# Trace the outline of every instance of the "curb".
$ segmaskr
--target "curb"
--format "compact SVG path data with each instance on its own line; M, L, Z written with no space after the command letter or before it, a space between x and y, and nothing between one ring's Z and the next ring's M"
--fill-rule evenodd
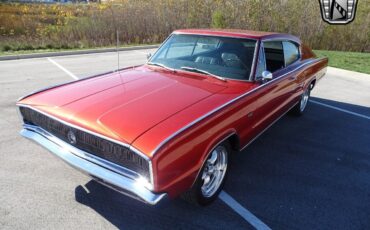
M100 49L94 49L82 50L70 51L52 52L38 53L26 54L12 55L0 56L0 61L10 60L27 59L33 58L52 57L59 56L76 55L87 54L100 53L111 52L115 52L118 50L115 48L104 48ZM160 46L158 45L146 45L144 46L136 46L124 47L117 49L120 51L126 51L135 50L148 49L157 48Z

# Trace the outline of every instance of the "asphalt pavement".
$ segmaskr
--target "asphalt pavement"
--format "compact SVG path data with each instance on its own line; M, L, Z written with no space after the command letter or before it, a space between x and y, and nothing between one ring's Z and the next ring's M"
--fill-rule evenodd
M192 206L178 199L161 206L151 207L126 197L95 182L54 157L43 148L21 137L18 133L21 127L15 105L18 98L32 91L48 86L117 69L117 53L104 53L5 61L0 61L0 224L0 229L182 229L254 229L246 211L272 229L370 229L370 75L362 74L333 68L329 68L328 73L316 86L306 112L302 117L285 116L243 151L234 156L224 192L238 204L238 210L235 205L219 199L213 204L204 208ZM135 50L120 52L120 67L143 64L146 59L146 54L155 50Z

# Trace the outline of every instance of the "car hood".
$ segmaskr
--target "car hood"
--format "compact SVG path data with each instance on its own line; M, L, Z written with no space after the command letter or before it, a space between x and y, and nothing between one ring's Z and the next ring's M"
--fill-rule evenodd
M175 73L151 70L147 67L142 67L84 80L47 90L28 97L18 103L30 105L60 119L104 135L124 142L130 144L137 138L148 130L177 113L226 88L222 83L218 84L209 80L208 78L201 78L193 76L180 75Z

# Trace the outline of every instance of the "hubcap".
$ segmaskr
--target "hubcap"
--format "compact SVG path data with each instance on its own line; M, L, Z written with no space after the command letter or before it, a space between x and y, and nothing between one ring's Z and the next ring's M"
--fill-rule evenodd
M227 169L227 161L228 163L227 154L227 149L223 146L217 146L212 152L208 160L206 161L205 166L202 173L202 178L203 184L201 188L202 194L206 197L210 197L214 195L222 183L223 180Z
M307 89L303 94L301 98L300 104L300 108L301 112L304 111L305 108L307 104L309 97L309 90Z

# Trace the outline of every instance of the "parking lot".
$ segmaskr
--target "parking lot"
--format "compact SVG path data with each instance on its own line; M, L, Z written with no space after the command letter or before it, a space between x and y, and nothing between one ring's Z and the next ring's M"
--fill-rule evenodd
M266 229L370 229L370 76L331 68L325 78L320 81L312 93L312 100L303 116L298 118L286 115L244 150L234 156L222 199L218 199L214 204L204 208L191 206L179 199L163 205L151 207L126 197L95 182L54 157L41 147L21 137L18 133L21 128L15 105L18 98L34 90L55 84L117 69L117 53L101 53L97 54L80 55L5 61L0 61L0 201L0 229L194 229L252 229L257 225ZM155 50L121 51L120 60L120 67L142 64L146 59L146 54Z

